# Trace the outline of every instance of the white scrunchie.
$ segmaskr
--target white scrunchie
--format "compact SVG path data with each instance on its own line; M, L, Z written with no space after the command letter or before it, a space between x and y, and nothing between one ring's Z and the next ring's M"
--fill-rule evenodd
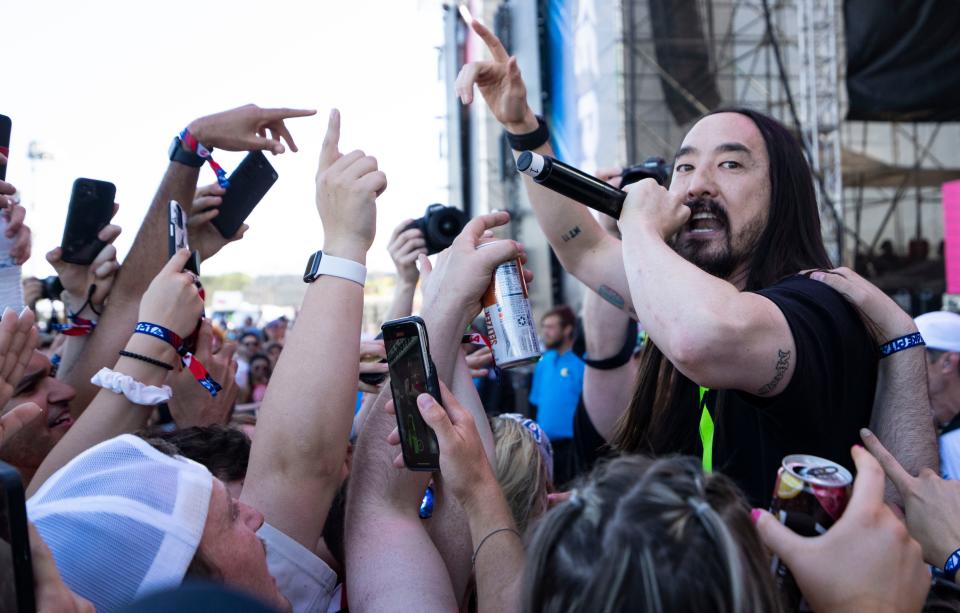
M153 406L170 400L172 396L172 391L170 387L165 385L161 387L146 385L125 374L114 371L109 368L103 368L91 378L91 383L118 394L123 394L127 399L136 404L148 406Z

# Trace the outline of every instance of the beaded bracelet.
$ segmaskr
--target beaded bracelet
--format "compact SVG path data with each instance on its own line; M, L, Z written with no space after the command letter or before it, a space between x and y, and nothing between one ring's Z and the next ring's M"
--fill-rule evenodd
M921 333L917 332L894 339L880 346L881 359L903 350L916 346L922 346L926 345Z

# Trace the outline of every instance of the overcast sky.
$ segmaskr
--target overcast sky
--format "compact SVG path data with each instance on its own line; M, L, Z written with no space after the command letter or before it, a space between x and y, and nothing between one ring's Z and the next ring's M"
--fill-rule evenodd
M252 228L243 241L227 248L204 266L204 273L245 272L251 274L302 273L308 255L322 246L322 229L314 204L314 173L330 107L342 110L342 150L360 148L377 157L388 177L389 189L378 201L378 234L367 265L373 270L393 269L384 246L394 226L405 217L419 217L426 205L446 198L447 170L439 157L446 95L438 78L438 48L443 38L441 2L433 0L330 0L306 2L233 0L229 2L17 1L10 0L3 5L4 54L0 112L13 118L11 156L7 178L21 190L35 238L34 255L24 271L41 276L53 273L42 254L59 243L71 185L79 176L113 181L121 208L116 221L125 229L117 245L125 255L167 163L167 149L173 136L195 117L252 102L260 105L317 108L317 116L288 123L301 152L270 159L281 178L248 220ZM54 157L31 165L26 149L33 139ZM230 171L242 158L242 154L221 153L214 157ZM201 173L201 183L213 182L215 174L206 166Z

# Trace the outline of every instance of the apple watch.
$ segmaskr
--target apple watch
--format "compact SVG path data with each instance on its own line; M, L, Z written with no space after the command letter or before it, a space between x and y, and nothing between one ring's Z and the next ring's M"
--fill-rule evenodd
M326 254L320 250L311 255L308 261L303 278L304 283L311 283L323 275L338 277L358 283L362 288L365 284L366 266L355 261Z

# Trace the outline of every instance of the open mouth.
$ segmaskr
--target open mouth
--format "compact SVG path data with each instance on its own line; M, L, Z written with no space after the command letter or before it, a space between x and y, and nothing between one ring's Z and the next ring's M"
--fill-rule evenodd
M62 407L51 409L47 425L49 429L52 429L60 427L67 429L74 424L67 405Z
M694 213L686 225L686 231L692 234L704 234L722 230L725 226L724 222L715 214L708 212L703 211Z

